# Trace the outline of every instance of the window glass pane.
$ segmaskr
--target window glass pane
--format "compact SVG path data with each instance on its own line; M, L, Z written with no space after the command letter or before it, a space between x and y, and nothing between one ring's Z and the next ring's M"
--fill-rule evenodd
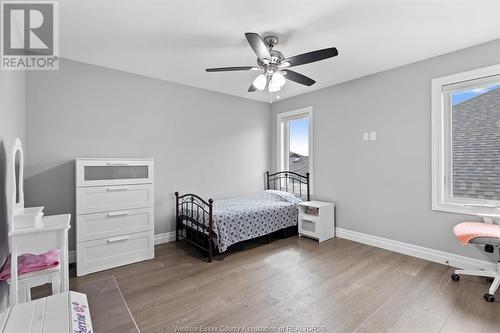
M452 197L494 200L500 200L500 82L480 88L451 93L452 116Z
M295 172L304 175L309 171L309 120L308 116L303 118L295 119L289 121L289 171Z

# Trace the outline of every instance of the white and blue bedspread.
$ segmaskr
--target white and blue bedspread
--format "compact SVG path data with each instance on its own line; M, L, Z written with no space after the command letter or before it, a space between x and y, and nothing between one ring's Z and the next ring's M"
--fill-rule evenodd
M280 191L268 190L253 195L223 200L216 200L214 203L213 220L213 231L215 234L215 241L220 252L224 251L231 245L246 240L266 235L272 232L297 224L298 208L298 204L303 200L290 193Z

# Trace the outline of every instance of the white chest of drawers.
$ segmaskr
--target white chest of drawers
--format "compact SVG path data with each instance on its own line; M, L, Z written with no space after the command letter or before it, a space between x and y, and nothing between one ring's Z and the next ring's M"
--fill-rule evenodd
M76 159L76 225L77 247L77 276L83 275L143 260L154 258L154 161L150 159L110 159L92 158L90 159Z

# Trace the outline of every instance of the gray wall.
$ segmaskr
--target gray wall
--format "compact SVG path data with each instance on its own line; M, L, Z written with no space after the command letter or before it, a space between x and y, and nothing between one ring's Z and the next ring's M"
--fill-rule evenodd
M151 157L155 159L155 233L163 233L174 230L174 191L195 192L207 197L221 198L250 193L263 189L264 183L263 175L269 166L270 106L266 104L105 68L66 60L62 60L59 71L31 72L27 74L27 112L26 131L27 149L25 171L25 196L27 205L45 205L46 214L70 213L74 216L75 212L74 157ZM72 235L69 242L72 248L74 240Z
M4 263L9 252L8 243L8 231L7 212L11 207L10 196L14 185L13 180L13 173L11 151L15 138L20 137L23 141L25 129L25 72L4 71L0 71L0 267ZM7 306L8 296L8 289L6 283L0 283L0 312Z
M273 117L272 162L276 167L276 113L312 106L314 111L314 198L334 201L337 206L336 216L338 226L342 228L445 251L483 259L488 256L476 249L461 247L452 234L452 227L459 222L478 218L431 211L431 122L430 79L497 63L500 59L500 39L492 42L362 78L272 104ZM362 131L377 130L377 142L362 142Z

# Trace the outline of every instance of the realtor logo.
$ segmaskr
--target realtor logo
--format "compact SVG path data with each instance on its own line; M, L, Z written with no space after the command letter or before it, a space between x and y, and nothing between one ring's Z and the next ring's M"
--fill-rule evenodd
M17 1L15 2L7 1L1 3L1 52L1 64L0 68L3 70L58 70L58 2L29 2Z

